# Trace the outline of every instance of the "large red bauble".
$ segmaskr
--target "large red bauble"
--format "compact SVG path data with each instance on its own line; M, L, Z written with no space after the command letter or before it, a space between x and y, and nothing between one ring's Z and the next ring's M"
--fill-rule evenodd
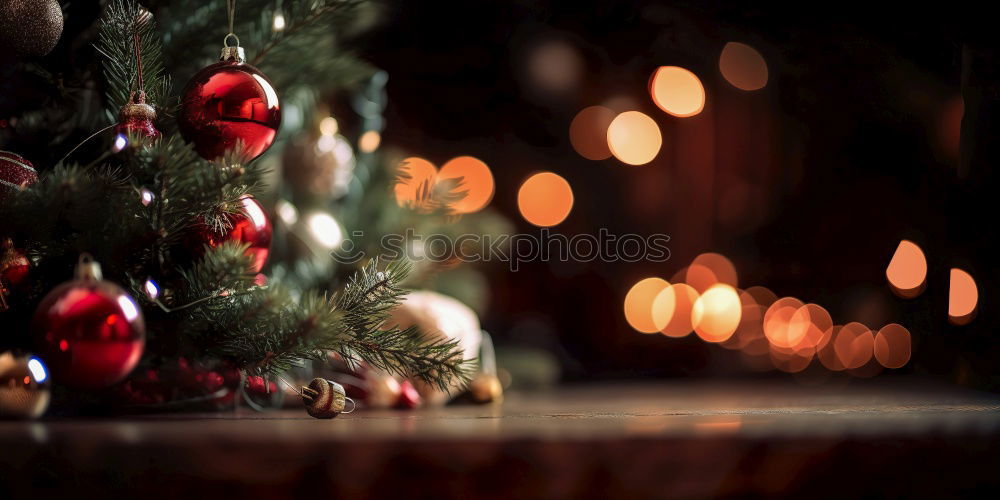
M17 154L5 151L0 151L0 201L6 194L35 183L38 179L37 173L30 162Z
M213 160L232 152L243 155L247 161L260 155L270 147L276 136L281 120L279 101L272 84L257 68L234 60L226 60L206 67L194 76L183 91L178 123L181 134L204 159Z
M77 279L58 286L43 299L36 311L33 321L34 338L43 357L47 362L56 383L78 388L93 389L105 387L124 379L138 362L144 349L145 327L141 311L133 299L120 287L110 282L102 280L96 263L82 260L77 269Z
M192 242L196 255L207 245L214 248L231 241L250 245L245 254L251 257L253 273L259 272L264 266L268 258L273 229L270 221L262 205L253 197L246 195L240 199L241 209L239 213L227 215L230 229L223 232L219 232L204 224L199 224Z

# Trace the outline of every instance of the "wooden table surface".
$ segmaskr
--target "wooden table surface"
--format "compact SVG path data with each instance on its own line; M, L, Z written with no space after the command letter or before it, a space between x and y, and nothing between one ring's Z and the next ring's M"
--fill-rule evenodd
M909 380L867 381L839 387L803 387L788 383L682 382L605 385L567 388L548 393L510 394L502 406L461 406L411 411L361 411L332 420L314 420L298 409L263 413L177 414L109 419L60 419L0 422L0 489L19 497L40 492L55 495L117 488L161 498L196 493L276 498L300 496L314 489L327 490L331 497L559 497L688 497L809 493L836 496L879 492L896 495L938 493L960 494L999 489L1000 397Z

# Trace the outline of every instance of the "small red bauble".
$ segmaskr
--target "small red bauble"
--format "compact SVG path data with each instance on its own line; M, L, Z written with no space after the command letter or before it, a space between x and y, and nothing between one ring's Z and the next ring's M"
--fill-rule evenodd
M178 121L179 129L182 135L204 159L213 160L232 152L242 156L248 161L260 155L268 149L275 139L281 120L280 106L276 91L268 79L256 68L243 62L242 49L228 46L223 52L223 60L203 69L194 76L183 91Z
M96 389L111 385L125 378L138 362L143 352L145 336L144 320L138 305L121 287L101 279L100 266L85 254L76 268L76 279L56 287L41 302L34 316L33 325L34 338L57 383L85 389Z
M278 391L278 387L275 382L267 380L261 376L247 376L245 383L245 389L249 392L259 395L268 395L276 393Z
M37 173L30 162L17 154L5 151L0 151L0 199L9 193L35 183L38 179Z
M422 402L422 398L417 390L410 380L405 379L399 384L400 388L400 392L395 407L402 409L413 409L419 407Z
M14 289L19 287L26 282L30 269L30 263L25 254L13 246L12 240L8 238L2 243L0 243L0 311L7 310L7 297Z
M268 258L273 229L270 221L262 205L251 196L247 195L240 199L241 211L235 214L228 214L229 229L223 232L219 232L205 224L198 224L195 236L189 243L195 247L190 249L196 254L201 254L205 245L215 248L226 242L233 242L249 244L246 254L252 258L252 270L255 274L263 268Z

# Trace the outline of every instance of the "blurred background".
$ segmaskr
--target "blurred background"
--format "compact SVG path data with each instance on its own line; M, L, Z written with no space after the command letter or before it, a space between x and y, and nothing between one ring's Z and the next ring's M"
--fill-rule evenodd
M530 210L563 211L566 207L519 207L518 192L525 180L537 172L552 172L565 179L573 193L568 215L547 227L569 236L607 229L613 234L670 235L668 262L532 262L511 273L504 264L455 268L461 282L481 285L470 302L497 343L502 365L533 359L556 365L561 380L661 377L783 376L805 383L836 383L897 373L926 375L956 383L996 389L997 350L990 334L997 325L990 313L997 240L990 197L996 185L988 146L975 137L990 130L989 110L967 105L996 79L988 69L992 56L960 8L922 11L866 3L820 12L812 7L632 1L385 2L375 27L350 41L363 57L389 73L382 147L401 158L418 156L439 168L454 157L473 156L489 166L494 194L486 209L507 216L514 232L539 233ZM641 333L655 297L664 285L650 282L626 299L635 284L652 277L693 286L690 304L715 281L735 286L743 314L736 335L722 343L706 332L679 337ZM827 333L803 345L770 335L763 317L779 297L796 297L772 309L789 324L797 312ZM608 128L617 116L618 145ZM832 357L821 359L827 344Z
M378 1L359 4L318 38L330 57L262 67L283 96L283 129L270 153L260 158L277 172L262 202L276 226L267 276L299 288L337 290L354 267L333 265L328 255L347 241L367 251L385 234L500 234L617 235L669 235L669 260L564 261L538 258L511 272L509 262L420 266L408 287L439 292L469 306L493 338L504 383L527 388L565 382L653 377L779 377L807 384L841 384L910 374L995 391L1000 350L993 340L997 251L995 206L1000 58L988 17L962 2L931 10L901 4L843 3L821 12L812 6L673 1ZM112 118L96 111L68 114L49 97L84 79L68 96L84 110L99 109L102 93L96 68L76 63L93 59L93 31L100 8L97 2L68 4L64 39L45 63L53 67L49 88L36 84L36 74L4 69L5 106L15 110L44 102L54 112L0 125L0 139L14 138L23 156L47 166ZM166 60L176 82L185 82L219 48L191 29L192 38ZM443 217L421 204L420 189L460 177L467 195ZM281 1L248 7L247 24L262 22L276 34L287 28ZM161 27L183 31L189 13L151 0ZM109 145L94 140L77 154L99 156ZM222 3L208 3L203 14L223 23ZM402 171L410 180L394 187L391 180ZM475 318L462 331L478 338ZM436 320L447 322L456 312L447 308Z

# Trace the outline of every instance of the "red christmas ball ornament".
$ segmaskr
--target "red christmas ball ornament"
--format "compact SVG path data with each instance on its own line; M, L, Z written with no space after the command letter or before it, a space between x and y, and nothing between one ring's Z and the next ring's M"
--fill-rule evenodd
M190 240L191 249L196 255L202 253L205 245L215 248L220 246L224 243L231 241L250 245L245 253L252 258L252 270L255 274L260 271L266 263L269 253L273 230L272 225L262 205L250 195L246 195L240 199L241 209L239 213L226 215L228 229L224 231L218 231L203 223L198 225L194 234Z
M182 135L204 159L214 160L230 152L240 155L248 161L261 155L271 146L277 134L281 119L279 99L271 82L256 68L246 63L242 47L225 46L220 61L201 70L188 83L182 93L181 106L178 116L179 129Z
M121 108L118 123L115 128L116 133L134 136L152 140L158 139L161 135L153 123L157 116L155 108L146 102L145 92L140 91L131 94L128 103Z
M267 380L261 376L247 376L245 384L245 389L249 392L259 395L270 395L278 392L278 388L276 382Z
M400 409L414 409L418 407L423 403L420 394L410 380L405 379L399 384L400 388L400 392L395 406Z
M26 282L30 269L30 262L24 253L15 248L11 239L9 237L0 244L0 313L8 308L7 299L14 289L18 288Z
M38 178L37 172L29 161L14 153L5 151L0 151L0 201L8 194L21 189L37 182Z
M76 268L75 280L57 286L41 302L33 318L33 335L41 353L48 363L56 383L84 389L96 389L111 385L125 378L138 362L144 349L145 327L142 313L135 301L119 286L102 279L100 267L89 255L84 254Z

